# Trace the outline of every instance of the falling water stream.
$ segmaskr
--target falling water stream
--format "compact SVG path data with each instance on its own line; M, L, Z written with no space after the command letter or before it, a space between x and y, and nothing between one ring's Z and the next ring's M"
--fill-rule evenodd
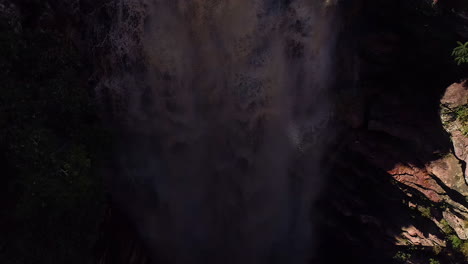
M131 217L155 263L223 263L227 264L306 263L313 253L314 241L314 214L312 203L319 193L323 177L323 169L320 165L329 139L334 134L330 124L332 107L328 92L333 83L334 53L336 46L336 4L332 1L306 0L130 0L118 2L116 9L118 20L107 37L113 47L110 53L112 64L96 88L98 94L105 94L101 104L109 104L121 144L116 149L108 173L107 181L114 199Z

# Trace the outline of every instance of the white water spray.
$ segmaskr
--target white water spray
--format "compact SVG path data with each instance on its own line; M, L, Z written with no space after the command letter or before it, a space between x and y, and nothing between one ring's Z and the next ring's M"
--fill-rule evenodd
M313 219L312 202L319 192L322 181L320 163L330 132L328 125L331 108L328 93L332 78L336 20L331 1L219 0L131 0L120 3L119 16L120 25L114 26L108 37L114 46L115 63L127 63L102 80L96 91L108 89L113 100L115 118L121 122L120 128L124 133L122 148L118 151L111 183L114 196L130 214L146 242L155 263L305 263L313 250Z

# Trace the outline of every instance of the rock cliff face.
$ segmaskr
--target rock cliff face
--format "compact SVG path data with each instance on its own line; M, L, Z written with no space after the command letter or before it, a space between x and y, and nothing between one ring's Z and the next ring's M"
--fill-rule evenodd
M444 128L450 135L451 140L453 144L453 150L446 158L442 159L442 163L435 163L432 172L444 184L448 187L447 192L446 202L454 207L452 210L445 210L443 216L448 223L455 231L459 238L467 241L468 223L468 210L467 205L468 187L466 177L466 169L468 138L466 131L466 109L468 105L468 92L466 86L466 82L454 84L448 87L441 101L441 118ZM458 196L458 200L454 197L450 197L451 193Z
M462 84L449 85L466 74L466 68L455 68L448 55L457 39L466 39L466 23L461 8L459 13L451 11L450 3L431 8L422 1L378 1L364 2L359 7L359 19L350 20L355 33L351 37L356 57L353 64L358 65L357 77L359 81L355 87L336 87L341 91L337 98L339 116L345 127L340 142L330 156L331 169L329 183L318 206L322 208L323 218L322 230L321 261L363 263L428 263L431 258L442 263L465 263L464 244L460 239L466 239L464 221L466 186L464 175L464 141L463 128L457 116L462 116L465 92ZM345 256L332 256L338 244Z

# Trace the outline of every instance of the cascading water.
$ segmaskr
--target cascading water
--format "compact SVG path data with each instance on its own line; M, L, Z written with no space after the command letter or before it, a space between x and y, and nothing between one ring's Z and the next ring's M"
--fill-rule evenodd
M336 30L335 4L330 1L296 0L193 0L131 0L115 2L117 20L104 38L111 48L108 55L108 66L96 88L110 119L117 130L121 144L116 149L108 172L107 183L114 198L130 216L146 244L154 263L305 263L313 251L313 219L312 202L319 192L323 173L320 164L328 141L332 136L329 124L332 108L328 93L332 78Z

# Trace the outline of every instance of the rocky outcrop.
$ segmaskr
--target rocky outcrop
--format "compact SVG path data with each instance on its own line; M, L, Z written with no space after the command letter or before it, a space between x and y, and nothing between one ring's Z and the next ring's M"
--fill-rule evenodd
M443 212L443 216L444 218L450 226L454 230L456 234L460 239L467 240L468 238L468 215L465 211L464 213L447 210Z
M443 184L449 188L454 190L465 196L468 196L468 187L464 181L463 176L462 163L456 158L454 154L450 153L440 159L431 162L426 165L427 173L436 177L441 180Z
M465 123L460 116L468 102L468 92L464 82L451 85L445 92L441 100L440 118L442 123L442 127L446 130L451 141L452 148L446 148L444 152L437 152L430 159L423 161L419 159L407 159L401 147L382 140L386 137L374 137L371 142L361 134L351 145L352 151L363 156L371 166L387 172L393 179L405 198L397 198L393 197L390 199L402 199L409 210L406 214L412 215L412 219L407 219L400 227L396 226L392 228L388 221L396 223L396 219L384 221L379 217L371 216L374 228L381 229L387 229L386 234L394 238L394 244L402 248L406 248L410 245L423 248L444 248L447 252L454 250L453 243L454 236L462 240L468 240L468 187L464 177L467 152L466 143L468 139L464 130ZM368 122L367 129L377 131L382 131L393 137L400 138L413 142L417 141L417 130L401 128L395 129L386 121L379 120ZM335 207L349 217L353 215L349 208L353 203L348 203L347 207L340 204ZM366 202L362 201L351 206L360 207L365 206ZM424 263L424 261L414 257L411 263ZM361 217L359 220L364 226L370 223ZM360 169L359 174L366 178L365 169ZM390 196L390 187L384 187ZM417 154L413 153L409 155L424 155L422 151ZM353 170L357 170L355 164ZM391 192L399 192L395 190Z
M411 224L411 226L402 228L402 234L396 238L397 240L396 244L404 246L409 244L414 245L429 247L440 246L445 247L447 242L433 234L426 235L421 231L417 228Z
M447 210L443 212L443 217L454 230L459 238L466 240L468 239L468 196L467 173L466 164L468 160L468 138L466 128L467 125L463 115L468 107L468 94L467 81L459 83L456 83L449 86L441 100L441 118L444 128L450 135L451 140L453 144L453 153L442 159L431 164L433 174L441 180L455 194L459 194L459 201L446 199L447 203L453 206L452 210Z
M410 206L418 209L423 216L428 218L437 225L442 233L446 232L443 222L447 223L461 240L468 240L468 203L466 198L468 194L468 186L465 180L466 170L468 138L464 131L465 124L459 114L468 103L468 90L465 82L449 86L441 100L441 119L444 129L449 133L454 149L438 158L421 165L397 163L388 173L398 182L411 189L407 190L416 190L433 204L428 207L421 206L421 200ZM420 230L426 228L423 226L417 227L412 225L402 228L403 233L397 236L397 245L411 244L430 247L439 246L445 247L447 243L444 236L426 235ZM403 190L409 197L413 197L414 193Z
M387 172L392 175L396 181L413 188L421 192L430 200L437 203L442 201L442 197L444 194L444 190L437 183L429 174L425 168L420 168L416 166L410 164L406 165L398 164L391 170Z
M457 40L463 40L464 22L459 16L464 12L452 11L454 1L439 1L435 6L428 1L391 1L379 0L361 3L359 19L353 20L360 35L355 36L356 42L348 41L349 45L357 45L358 84L350 89L347 82L341 87L337 108L345 130L333 156L330 184L320 205L328 221L333 218L334 226L324 223L322 228L328 231L324 240L331 244L341 243L352 249L354 263L395 263L394 258L400 250L412 256L401 263L428 263L430 258L438 259L442 263L460 261L450 239L456 237L465 239L465 220L467 187L463 176L465 169L464 160L459 158L463 153L464 137L458 137L459 147L453 147L453 135L449 134L441 121L439 104L446 88L466 74L466 68L457 68L449 55ZM376 220L371 223L361 218L362 213ZM336 257L331 263L347 262L345 258ZM333 238L331 230L344 234ZM322 252L333 252L324 244ZM433 253L433 249L444 252L439 255ZM348 54L346 62L354 57ZM371 233L371 237L362 234ZM327 199L332 202L327 206ZM371 252L379 252L374 256Z
M450 135L453 145L454 155L458 158L465 168L464 169L464 173L465 181L468 182L467 177L467 172L466 164L468 160L468 135L467 137L468 129L467 120L463 120L462 115L468 114L468 82L456 83L450 86L441 100L441 119L445 129Z

